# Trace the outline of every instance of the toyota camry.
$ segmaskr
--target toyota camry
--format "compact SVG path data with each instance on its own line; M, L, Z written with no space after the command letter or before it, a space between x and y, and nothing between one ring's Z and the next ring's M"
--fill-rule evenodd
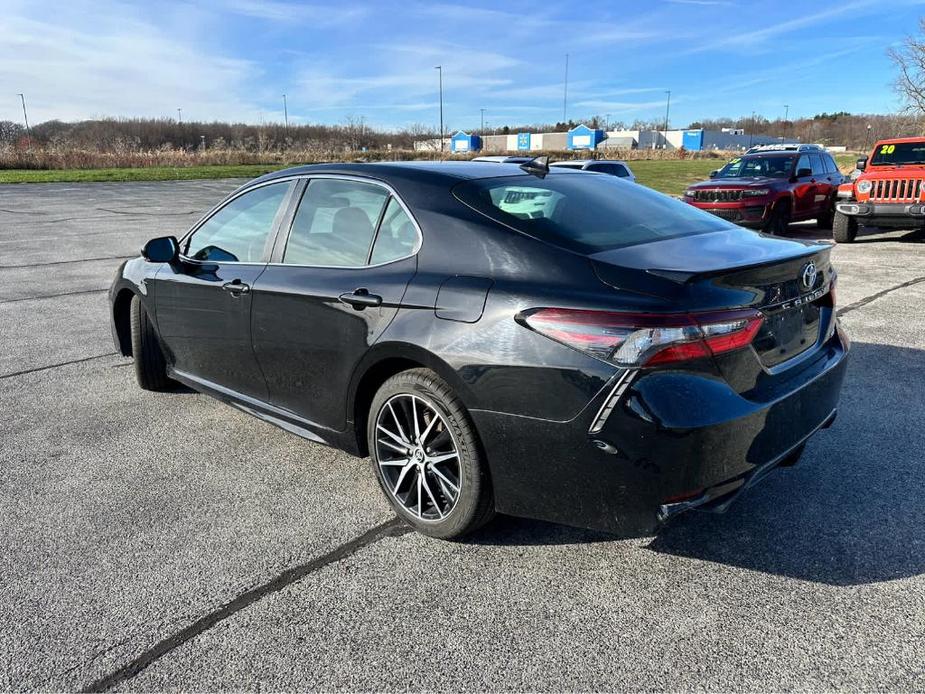
M827 244L761 235L618 177L552 167L537 159L520 165L459 162L325 164L278 171L244 185L211 210L181 238L159 237L119 268L109 296L114 340L121 354L132 357L139 386L156 392L184 383L289 432L372 459L372 471L397 514L421 533L443 538L462 537L499 512L635 536L653 533L673 516L689 509L720 511L771 470L796 463L808 438L834 421L849 346L834 314L836 277Z

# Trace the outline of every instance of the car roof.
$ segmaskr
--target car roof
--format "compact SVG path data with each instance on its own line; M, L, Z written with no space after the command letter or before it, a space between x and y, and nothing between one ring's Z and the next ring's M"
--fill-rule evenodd
M877 145L886 143L893 144L911 143L918 144L925 143L925 137L898 137L896 138L891 138L878 140L875 146Z
M445 178L448 185L464 180L528 175L518 164L466 161L403 161L405 162L339 163L311 164L284 169L267 174L252 182L263 182L291 176L305 176L313 174L337 174L361 176L387 181L391 178L401 179L410 181L433 182L440 178ZM556 175L568 175L576 172L563 169L555 172Z

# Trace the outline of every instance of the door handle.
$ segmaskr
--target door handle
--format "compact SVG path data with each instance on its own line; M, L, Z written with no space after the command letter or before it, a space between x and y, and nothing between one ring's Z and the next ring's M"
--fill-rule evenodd
M351 306L357 310L362 310L368 307L379 307L382 303L382 297L378 295L372 294L365 288L358 288L353 292L344 293L339 296L340 301Z
M250 285L243 283L240 279L236 279L222 285L222 289L230 293L236 297L249 292L250 290Z

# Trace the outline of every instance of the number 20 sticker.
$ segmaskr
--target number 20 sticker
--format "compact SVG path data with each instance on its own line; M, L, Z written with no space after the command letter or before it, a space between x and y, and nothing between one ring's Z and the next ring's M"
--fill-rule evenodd
M880 152L881 155L886 154L891 154L895 152L895 144L889 145L882 145Z

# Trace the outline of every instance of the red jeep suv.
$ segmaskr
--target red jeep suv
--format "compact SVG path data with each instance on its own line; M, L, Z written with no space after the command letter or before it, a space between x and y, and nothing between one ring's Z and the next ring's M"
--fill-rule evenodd
M783 233L791 221L815 219L821 228L830 228L833 218L835 196L843 178L832 157L819 145L769 145L751 148L741 157L733 159L721 169L711 173L711 180L692 185L684 192L684 201L739 225L759 228L767 232L776 234Z

